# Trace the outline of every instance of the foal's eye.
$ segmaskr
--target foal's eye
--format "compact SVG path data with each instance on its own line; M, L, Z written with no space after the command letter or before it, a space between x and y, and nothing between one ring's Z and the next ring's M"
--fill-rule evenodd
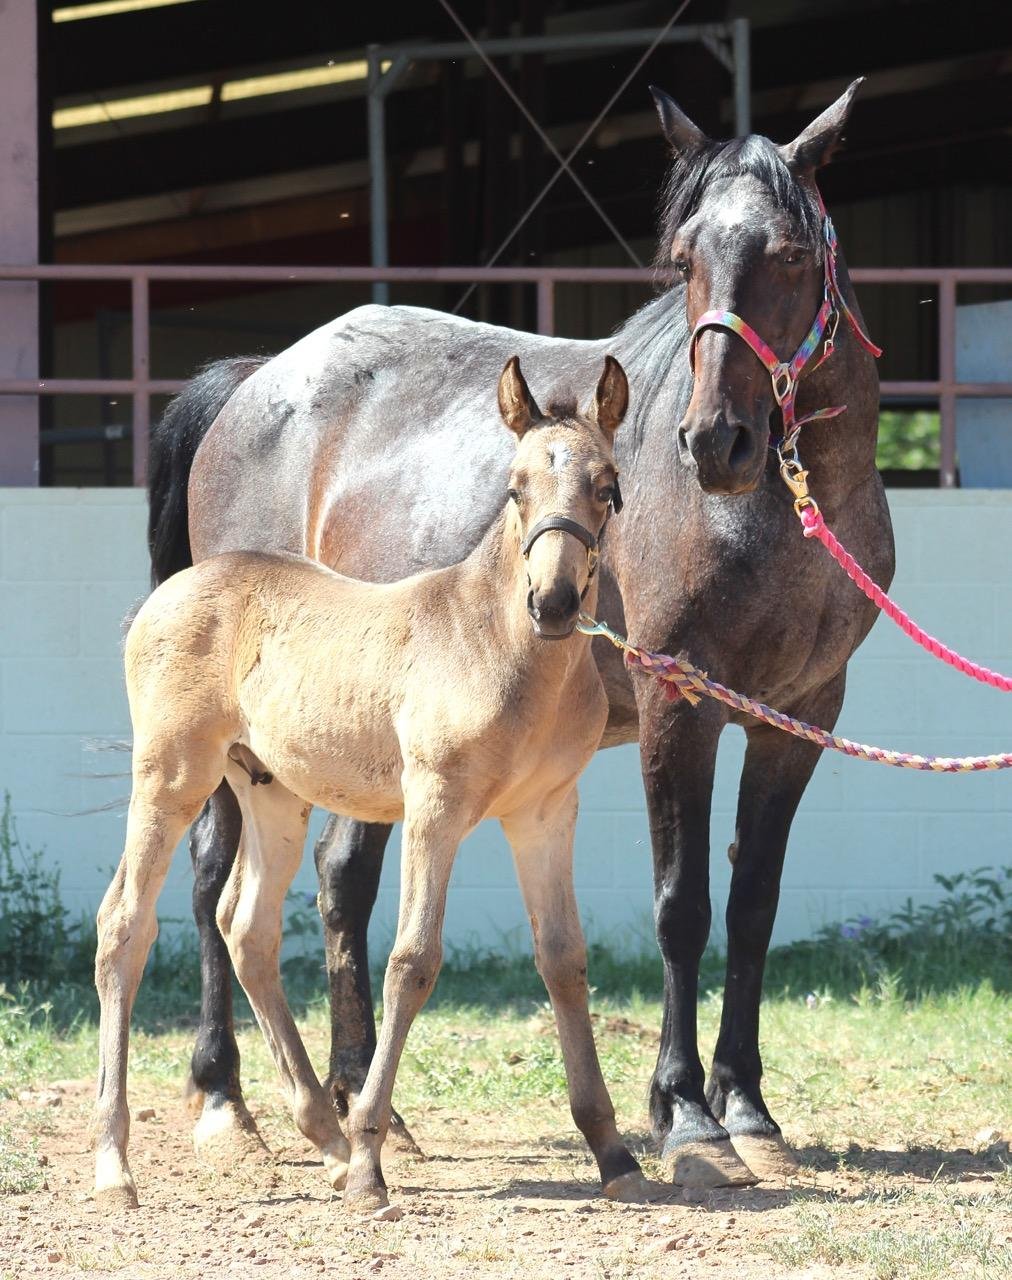
M612 486L606 486L601 488L597 492L597 498L600 503L607 504L613 501L615 494L615 488Z
M508 491L508 498L513 502L519 505L520 501L520 493L515 489L511 487Z

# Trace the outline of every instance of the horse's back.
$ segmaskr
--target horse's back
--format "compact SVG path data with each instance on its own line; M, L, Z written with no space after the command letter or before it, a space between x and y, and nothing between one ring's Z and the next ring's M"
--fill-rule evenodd
M298 551L357 577L389 582L419 570L457 562L473 548L501 505L503 485L513 448L497 409L497 380L508 357L519 354L536 393L545 396L564 377L578 375L573 361L597 362L599 345L541 337L420 308L365 305L312 332L254 372L235 392L206 436L195 458L190 484L190 531L194 560L232 548Z

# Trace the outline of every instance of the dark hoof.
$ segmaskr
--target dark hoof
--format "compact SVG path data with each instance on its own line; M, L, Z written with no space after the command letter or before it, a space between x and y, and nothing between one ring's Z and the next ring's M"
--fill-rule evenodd
M781 1182L796 1176L800 1168L797 1159L781 1135L732 1135L731 1142L736 1152L752 1171L759 1180Z
M723 1187L754 1185L759 1179L739 1157L729 1140L697 1141L674 1145L668 1139L662 1151L662 1159L669 1163L671 1181L676 1185L699 1190L708 1190Z

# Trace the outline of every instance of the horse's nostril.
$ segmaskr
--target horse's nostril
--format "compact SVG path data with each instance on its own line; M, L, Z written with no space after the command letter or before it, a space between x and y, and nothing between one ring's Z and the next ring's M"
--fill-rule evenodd
M747 461L751 454L752 450L750 433L746 427L739 426L735 434L728 457L728 462L731 468L735 468Z

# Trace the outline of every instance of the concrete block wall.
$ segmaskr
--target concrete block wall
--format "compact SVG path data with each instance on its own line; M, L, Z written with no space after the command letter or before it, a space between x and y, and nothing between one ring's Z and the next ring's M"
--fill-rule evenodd
M9 790L23 840L61 868L65 899L75 908L94 911L122 848L123 811L84 813L128 793L128 777L94 777L128 769L127 755L90 751L89 741L130 737L119 652L121 619L146 590L145 495L131 489L0 490L0 789ZM827 755L821 762L794 825L776 934L779 941L809 935L819 924L859 913L881 916L911 897L920 902L936 896L933 873L1009 863L1012 825L1012 772L937 777ZM1003 532L1012 527L1012 492L902 491L890 493L900 563L893 593L925 627L979 661L1012 672L1012 592ZM954 755L1012 750L1012 718L1007 697L959 676L914 648L890 623L881 620L853 662L839 731L849 737L906 750ZM578 893L588 933L634 948L651 941L651 857L635 747L599 753L584 777L576 856ZM506 846L497 827L487 823L461 848L451 889L446 932L450 945L526 946L526 923ZM716 935L719 939L730 870L724 852L733 835L737 782L745 735L730 729L722 742L713 811L711 864ZM188 857L179 851L161 901L161 919L188 922L191 876ZM373 931L379 942L389 938L396 917L398 861L396 832L385 868ZM309 897L315 886L308 855L296 886ZM823 553L799 539L798 555Z

